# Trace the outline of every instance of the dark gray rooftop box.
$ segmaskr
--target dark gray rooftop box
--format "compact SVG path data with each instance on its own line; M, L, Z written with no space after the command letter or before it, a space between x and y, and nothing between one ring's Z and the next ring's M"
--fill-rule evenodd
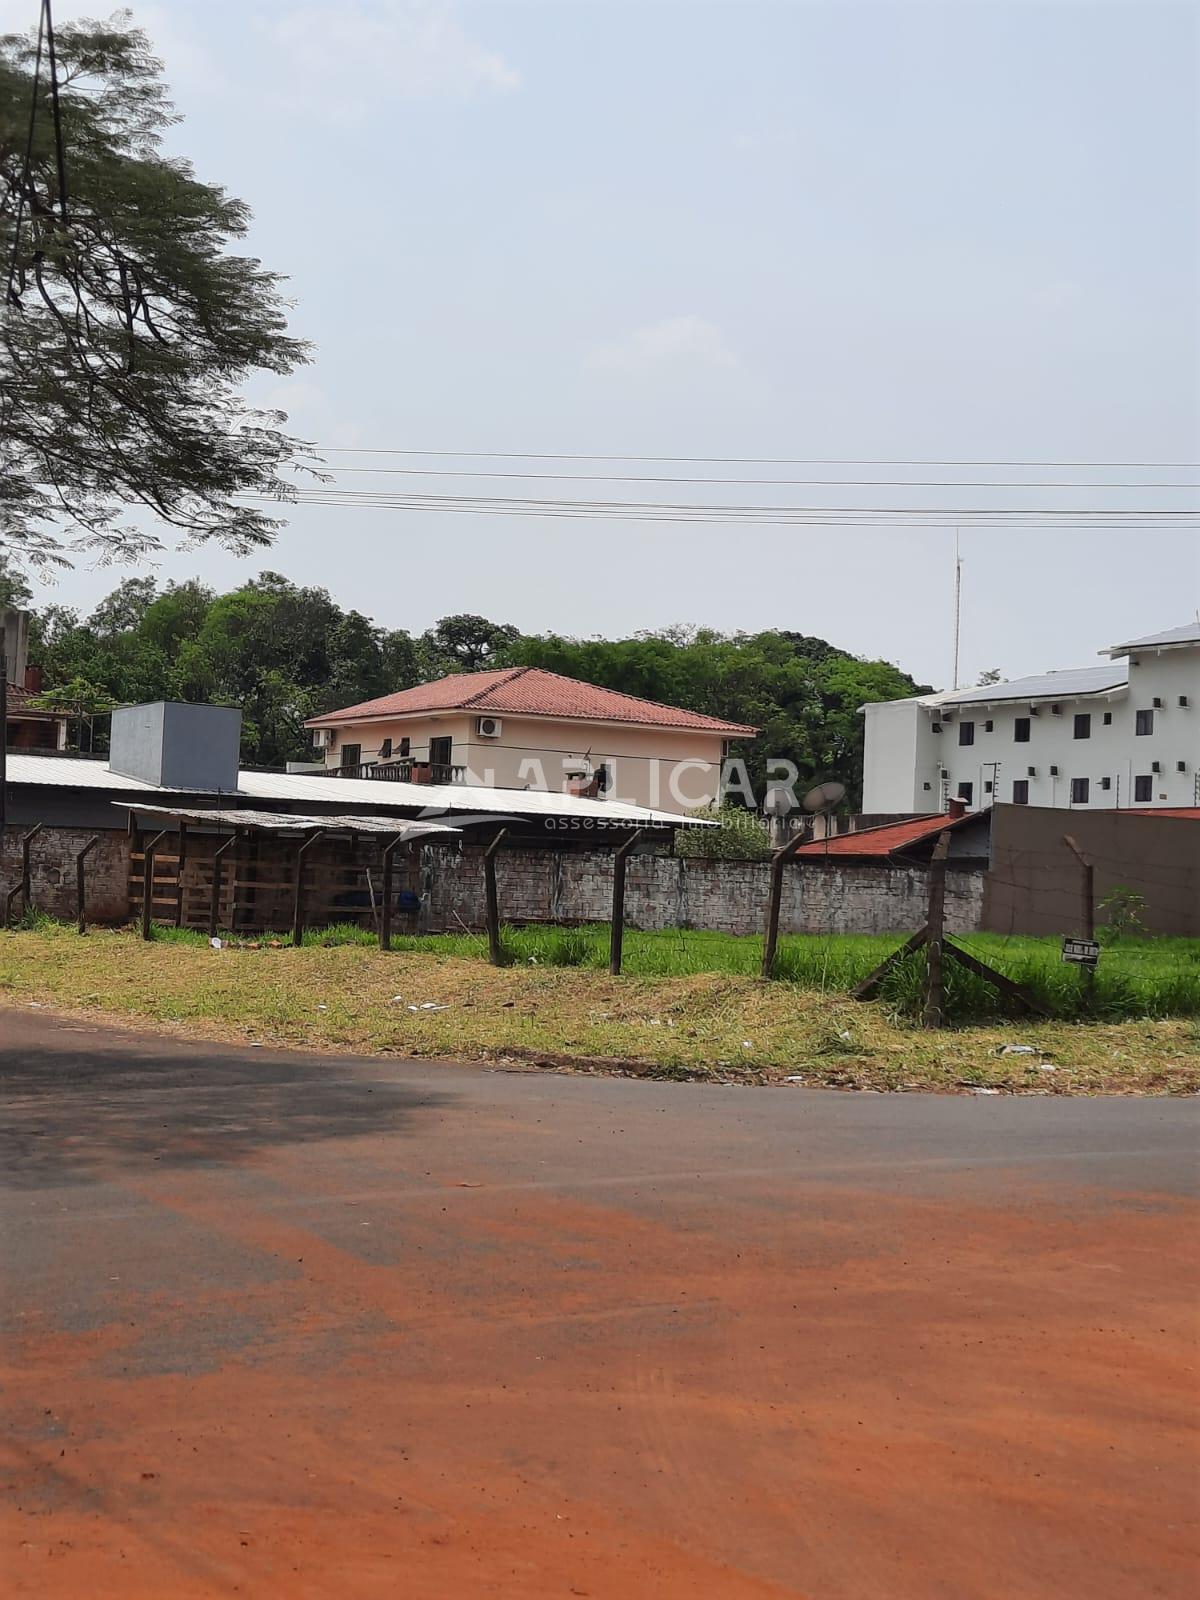
M238 782L241 713L238 709L204 704L156 702L112 711L109 765L112 771L162 787L191 791L235 793Z

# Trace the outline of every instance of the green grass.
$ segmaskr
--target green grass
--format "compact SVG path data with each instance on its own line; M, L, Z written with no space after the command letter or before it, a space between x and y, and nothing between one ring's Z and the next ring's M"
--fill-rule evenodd
M1090 986L1081 970L1060 961L1061 940L973 934L960 937L962 947L1028 990L1054 1017L1098 1019L1200 1017L1200 939L1133 938L1107 943ZM710 972L754 978L761 968L762 938L681 929L658 932L625 932L623 973L636 978L677 978ZM902 942L900 935L851 935L831 937L789 935L779 940L775 978L807 990L844 996ZM604 970L609 962L609 930L604 924L573 927L534 925L502 929L502 945L509 965ZM961 1024L1022 1013L1020 1006L950 959L945 963L946 1019ZM921 1011L926 957L920 951L894 966L883 982L879 998L896 1017L914 1019ZM487 938L475 933L425 935L399 934L392 937L395 951L487 960ZM315 947L377 946L374 932L347 922L307 931L304 942ZM207 934L156 926L155 940L205 945ZM229 942L259 947L287 943L280 935L257 938L223 935Z

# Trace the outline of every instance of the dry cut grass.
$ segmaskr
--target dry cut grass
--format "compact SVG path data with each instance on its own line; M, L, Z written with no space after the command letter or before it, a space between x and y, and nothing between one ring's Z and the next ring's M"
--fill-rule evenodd
M929 1033L894 1019L883 1005L865 1005L789 982L764 983L748 975L706 972L663 977L611 976L595 970L524 965L495 970L475 959L363 947L227 948L163 941L144 943L129 931L93 930L85 938L53 926L0 934L0 1003L43 1006L223 1040L260 1042L328 1051L490 1060L507 1059L675 1076L758 1082L798 1077L807 1084L881 1090L990 1088L1043 1093L1190 1093L1200 1091L1200 1028L1191 1020L1104 1023L1005 1023ZM1033 1053L999 1054L1016 1043L1033 1046Z

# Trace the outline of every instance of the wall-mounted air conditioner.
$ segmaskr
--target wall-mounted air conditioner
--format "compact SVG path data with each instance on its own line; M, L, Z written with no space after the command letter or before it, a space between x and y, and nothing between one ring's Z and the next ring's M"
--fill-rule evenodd
M1163 705L1163 699L1159 696L1154 696L1152 704L1155 709L1162 709Z
M1153 773L1158 774L1162 772L1162 764L1158 760L1151 763Z
M1033 778L1037 776L1037 769L1030 765L1027 769L1027 777Z
M1059 775L1059 767L1056 765L1050 765L1049 772L1052 777L1055 777Z
M500 738L502 731L502 720L496 717L486 716L478 716L475 723L477 735L482 738Z
M1184 773L1187 771L1187 766L1185 761L1179 760L1176 765L1177 772Z
M938 721L934 721L931 725L931 730L933 734L940 734L942 731L942 723Z
M1062 708L1060 703L1052 703L1050 709L1053 716L1060 716L1062 713Z
M1101 789L1107 791L1112 789L1112 781L1111 777L1106 776L1101 778L1100 783Z

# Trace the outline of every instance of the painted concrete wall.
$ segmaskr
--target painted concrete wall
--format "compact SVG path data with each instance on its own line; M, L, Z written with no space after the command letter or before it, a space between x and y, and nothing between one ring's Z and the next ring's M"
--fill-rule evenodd
M1200 768L1200 648L1145 653L1131 661L1129 687L1103 695L1061 697L1061 715L1052 714L1049 700L1038 701L1028 743L1015 741L1015 719L1031 714L1028 700L931 707L908 701L869 707L865 714L864 810L938 810L944 786L954 796L963 782L972 784L972 805L1013 801L1013 782L1028 782L1028 804L1039 807L1107 810L1134 805L1175 806L1197 804L1197 773ZM1073 778L1089 779L1087 805L1074 808L1071 796ZM1135 731L1137 710L1154 711L1154 733L1138 736ZM1092 719L1088 738L1075 738L1074 714L1087 713ZM1151 778L1151 800L1135 801L1135 778ZM973 723L974 743L960 743L962 724ZM942 722L942 733L933 733L934 722Z
M722 743L720 736L700 732L508 715L499 716L502 732L497 740L478 736L476 714L444 713L422 717L374 721L340 727L336 745L324 751L327 768L342 765L346 744L360 744L362 762L378 761L384 741L390 739L393 756L399 753L404 736L410 740L409 758L427 761L432 737L450 737L453 742L451 764L467 768L466 781L513 789L536 788L561 793L567 786L565 767L590 763L592 771L605 764L613 780L606 797L681 814L714 800L719 792Z
M1149 932L1165 935L1200 937L1200 821L1143 814L1077 811L1067 824L1061 811L1000 805L992 812L992 864L986 887L981 926L987 930L1006 934L1081 935L1084 921L1083 876L1080 864L1063 839L1067 831L1094 866L1094 897L1097 907L1116 887L1129 888L1142 897L1141 919Z

